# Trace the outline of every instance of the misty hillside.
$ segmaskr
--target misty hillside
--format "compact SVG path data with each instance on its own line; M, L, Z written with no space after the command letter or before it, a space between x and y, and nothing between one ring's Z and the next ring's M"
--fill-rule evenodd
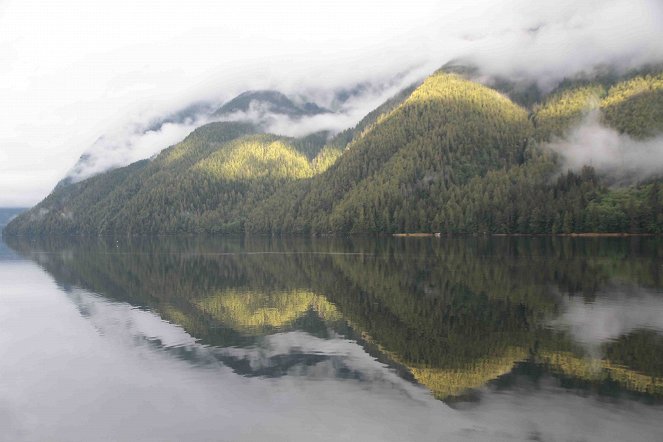
M22 208L0 208L0 231L12 220L22 212L26 210Z
M643 73L629 73L623 79L615 78L614 74L590 79L569 80L561 83L542 103L534 107L534 120L537 130L537 137L541 140L547 140L555 136L563 136L583 115L592 110L599 110L604 124L624 133L640 139L658 135L663 128L663 72L645 68Z
M308 116L330 112L320 107L314 103L308 102L297 104L281 92L270 90L263 90L259 91L248 91L243 93L221 106L213 115L219 116L241 112L248 112L253 109L257 109L276 114L281 114L296 118L304 116Z
M208 124L196 130L180 143L165 150L152 161L144 160L56 190L42 203L23 218L25 223L19 230L43 233L114 233L239 232L242 213L272 194L286 182L310 177L331 163L340 152L323 146L308 139L297 140L260 133L255 126L245 123L220 122Z
M368 115L356 126L329 139L325 132L298 139L262 134L259 128L245 123L214 123L199 128L180 143L161 152L154 160L139 162L54 191L45 200L10 224L6 234L67 233L71 234L128 233L228 232L287 233L382 232L510 233L663 232L663 193L658 175L630 169L617 181L608 166L621 167L607 152L582 157L583 143L570 143L585 125L609 140L627 141L630 150L623 155L660 155L660 145L651 142L663 129L663 72L653 69L633 73L564 81L548 95L506 81L479 83L472 80L472 71L455 68L440 70L421 83L400 93ZM250 106L251 98L240 96L230 109ZM267 94L277 102L285 97Z
M127 158L135 157L142 158L139 145L141 139L153 139L148 142L149 146L158 145L160 133L170 137L183 130L185 131L180 138L173 139L173 145L192 130L210 121L224 121L228 120L249 122L266 128L275 118L282 117L295 121L302 118L331 112L314 103L303 100L296 102L280 92L271 90L261 90L257 91L247 91L228 101L220 107L212 101L194 103L178 110L141 123L136 122L118 133L111 132L98 138L88 150L81 155L76 163L56 187L66 186L110 169L116 168L130 163ZM324 136L326 141L328 133L310 136Z
M313 179L299 198L293 201L285 195L277 195L250 217L249 228L253 230L305 230L309 227L316 232L339 231L373 231L420 230L428 217L423 211L431 213L439 207L438 198L450 186L467 182L472 176L485 174L487 170L508 166L521 160L530 132L526 112L495 91L452 74L439 73L430 77L395 109L380 116L376 123L350 144L342 157L325 174Z

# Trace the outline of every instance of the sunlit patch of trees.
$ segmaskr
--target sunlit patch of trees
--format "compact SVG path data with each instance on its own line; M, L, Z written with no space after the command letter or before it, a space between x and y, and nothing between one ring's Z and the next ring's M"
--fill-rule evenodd
M282 233L382 233L409 232L539 234L606 232L663 233L663 197L660 179L636 180L632 185L618 187L589 167L574 171L563 170L561 160L544 146L547 141L567 135L592 110L599 113L603 123L640 140L663 131L663 73L653 68L620 76L612 73L594 78L563 81L553 92L528 109L514 102L504 93L465 78L462 71L450 72L442 70L400 93L369 114L354 127L332 137L328 132L320 132L298 139L259 133L259 129L247 123L213 123L197 129L181 142L161 152L155 159L142 161L80 182L58 188L36 207L18 217L6 229L5 234L67 234ZM521 96L525 92L512 85L502 87ZM525 88L527 103L539 95Z

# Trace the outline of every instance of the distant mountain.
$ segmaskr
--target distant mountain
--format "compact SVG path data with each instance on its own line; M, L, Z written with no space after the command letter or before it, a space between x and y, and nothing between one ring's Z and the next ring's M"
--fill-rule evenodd
M246 91L222 106L214 113L214 116L221 116L241 112L248 112L252 110L262 113L279 114L288 116L294 118L300 118L304 116L309 116L331 112L311 102L296 103L281 92L270 90Z
M408 88L369 114L358 125L328 140L325 132L298 139L263 134L264 126L245 123L216 123L200 127L179 144L165 150L153 160L140 162L52 192L43 202L11 223L5 234L66 233L169 233L185 232L334 233L438 232L467 234L486 233L568 233L605 232L663 233L663 182L659 177L635 178L632 185L619 185L589 164L580 170L567 171L562 156L547 147L548 141L566 138L592 111L602 124L637 140L650 140L663 131L663 70L652 68L629 73L569 79L547 96L507 81L478 83L472 70L456 66L435 72L421 84ZM216 112L236 112L263 107L292 116L323 112L320 108L297 104L273 90L242 94Z
M10 222L21 213L29 209L25 208L0 208L0 231L2 231L6 225Z
M322 142L314 138L294 139L261 133L257 127L248 123L230 122L210 123L195 130L182 142L163 151L152 161L144 160L56 190L37 208L24 217L25 224L20 229L43 233L119 233L240 232L242 214L275 192L287 182L308 178L330 164L341 151L328 148L322 149Z
M19 214L28 209L22 208L0 208L0 232L2 232L5 226L13 219ZM2 241L0 241L0 260L15 259L17 256L15 252Z
M482 175L491 169L502 168L520 161L531 131L526 111L495 91L452 74L439 73L430 77L394 109L383 114L348 146L347 152L325 174L313 179L299 199L277 195L250 217L249 228L259 230L306 230L310 227L317 232L350 231L411 231L424 229L418 222L429 222L427 213L440 209L435 202L445 197L446 188L466 182L475 175ZM292 218L292 225L275 226L275 220Z
M230 119L242 121L247 121L260 125L267 126L276 115L286 116L294 119L331 112L313 103L307 102L297 103L278 91L263 90L259 91L246 91L218 108L211 102L197 102L177 111L155 119L142 126L133 129L133 135L138 136L160 131L168 124L184 125L207 119ZM121 148L126 147L121 145L125 140L121 137L116 140L106 135L98 138L90 149L81 155L79 159L63 179L58 182L56 189L69 185L89 176L87 171L95 169L95 162L107 155L109 149L112 150L116 144ZM246 115L237 115L239 112Z
M663 129L663 66L647 67L619 76L614 71L603 71L594 76L582 76L564 81L536 107L533 117L539 139L564 136L569 129L590 110L600 110L602 122L622 133L642 139L660 134Z
M155 131L161 129L166 124L181 124L194 121L202 115L208 115L212 113L216 107L216 104L209 102L198 102L189 105L175 112L153 120L149 124L145 129L145 131Z

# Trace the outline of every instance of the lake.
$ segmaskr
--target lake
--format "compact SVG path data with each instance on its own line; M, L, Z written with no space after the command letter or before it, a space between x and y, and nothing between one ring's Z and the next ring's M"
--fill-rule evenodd
M0 441L240 441L244 440L465 441L663 441L663 240L659 238L333 238L194 237L96 238L7 238L0 248Z

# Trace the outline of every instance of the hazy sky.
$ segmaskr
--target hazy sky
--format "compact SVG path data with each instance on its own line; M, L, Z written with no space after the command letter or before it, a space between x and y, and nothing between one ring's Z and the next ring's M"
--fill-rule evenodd
M663 60L663 2L659 0L541 1L517 0L493 1L313 1L200 1L102 0L14 1L0 0L0 206L32 205L45 196L99 136L122 136L133 122L144 122L199 100L223 101L248 88L276 88L288 93L329 90L365 81L381 83L399 73L410 72L410 78L427 74L453 57L469 57L489 72L534 77L548 85L563 76L604 62L633 67L649 60ZM147 156L177 141L188 128L184 127L138 141L135 156ZM351 125L364 109L357 105L345 120Z

